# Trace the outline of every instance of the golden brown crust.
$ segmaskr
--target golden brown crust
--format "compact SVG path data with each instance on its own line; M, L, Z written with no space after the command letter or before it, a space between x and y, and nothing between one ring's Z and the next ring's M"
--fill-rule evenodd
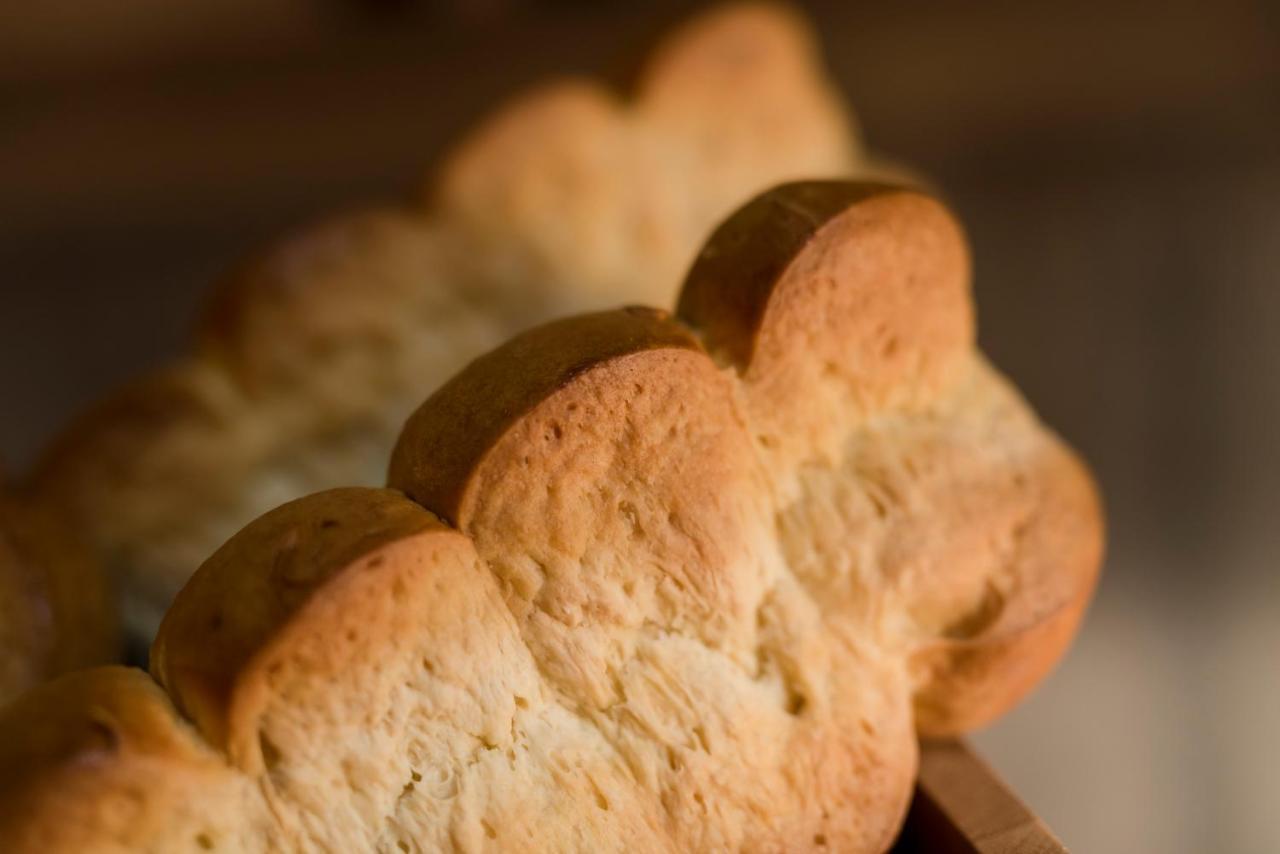
M242 798L242 785L177 715L163 691L142 671L119 667L102 667L65 676L36 687L0 711L0 837L7 852L68 851L105 852L199 850L208 842L234 843L232 834L215 833L201 814L221 812L231 805L244 810L236 821L247 830L259 824Z
M917 193L886 185L830 182L783 185L744 206L717 229L693 266L681 296L679 315L701 331L708 346L738 368L749 387L762 443L795 461L826 457L833 452L827 438L833 425L844 443L850 427L878 413L928 410L964 377L975 337L968 293L969 262L961 230L939 204ZM928 583L954 615L930 627L948 636L922 640L912 662L919 679L916 701L918 728L928 735L948 735L972 729L998 717L1035 685L1064 652L1089 600L1101 555L1101 517L1092 483L1079 461L1048 439L1027 461L1008 464L1018 487L994 481L963 486L993 494L986 517L968 526L989 525L1004 512L1016 513L1014 556L1000 558L1017 564L1017 582L1003 590L1004 580L976 590L930 575ZM959 503L958 485L945 480L927 488L953 506ZM944 503L926 523L939 527L951 509ZM835 378L845 390L825 397L820 390ZM913 560L932 561L934 556L921 550Z
M482 454L464 454L466 470L406 464L420 442L450 448L471 431L440 432L433 399L409 421L391 465L390 483L427 502L442 494L498 581L547 685L567 705L623 740L657 740L654 730L674 721L653 714L654 680L672 680L697 711L721 703L747 718L741 725L722 724L719 712L686 711L673 717L715 746L678 754L679 774L656 776L649 793L667 810L666 831L675 850L809 848L817 838L841 850L880 850L893 837L915 766L902 700L903 674L855 639L831 633L814 617L815 604L778 561L771 540L770 489L730 381L677 323L659 314L615 313L616 340L583 345L609 316L580 317L508 345L466 371L452 395L488 411L492 384L525 384L525 377L508 369L518 351L522 364L553 365L554 382L530 380L539 400L509 416L499 404L486 414L499 417ZM754 693L752 706L738 707L743 677ZM714 798L717 814L709 819L699 805Z
M1027 480L1035 491L1034 512L1016 532L1017 579L1010 593L1003 594L995 615L984 626L957 626L946 636L924 643L913 655L912 666L917 674L915 713L917 730L924 736L951 736L981 727L1000 717L1031 691L1061 658L1074 637L1094 591L1102 558L1103 514L1097 490L1081 460L1060 446L1045 452L1038 468Z
M7 804L26 787L31 776L49 769L75 765L94 753L112 751L159 753L183 749L174 732L172 711L163 692L145 673L131 668L109 666L65 676L37 687L4 708L0 734L0 765L6 772L0 780L1 803Z
M405 490L407 495L455 524L460 524L462 506L470 474L507 429L529 413L532 408L580 374L614 358L653 349L700 347L692 335L662 311L639 307L548 323L515 338L477 360L443 386L410 418L393 453L391 485Z
M764 442L796 460L833 453L831 427L887 411L919 411L955 382L973 345L974 330L968 289L969 257L960 227L940 204L919 193L883 185L840 182L807 182L780 186L745 205L716 230L691 269L680 299L679 316L704 332L708 347L736 366L761 404L754 412ZM745 272L741 280L732 274L739 267Z
M785 271L830 222L858 202L902 192L895 186L873 183L831 182L786 185L756 197L718 226L694 262L680 294L678 314L699 328L711 351L724 353L743 372L752 361L772 298L785 299L777 293Z
M827 185L780 186L717 232L692 275L682 323L659 311L630 309L560 321L522 335L472 364L409 419L390 462L389 490L352 489L304 498L254 522L207 561L176 601L154 649L155 672L221 757L209 762L176 722L155 723L164 734L157 782L137 788L148 844L212 833L251 848L482 850L886 850L904 813L915 769L915 733L946 733L987 722L1023 695L1064 651L1092 589L1101 552L1101 516L1088 472L973 349L966 251L958 228L939 204L910 191ZM58 791L20 783L35 806L0 842L33 837L58 821ZM79 793L80 803L104 803L137 781L134 761L114 760ZM216 812L172 818L170 781L203 780L220 805ZM149 686L132 686L106 706L173 711ZM103 816L74 815L79 840L117 831ZM101 689L69 698L72 730ZM41 780L51 752L41 748L21 777ZM790 230L785 239L768 239L770 217L771 210ZM749 275L733 299L735 255ZM717 298L735 306L726 321L715 314Z
M848 116L822 71L812 33L795 12L754 2L712 10L672 34L654 53L633 93L625 99L588 80L543 86L500 111L467 136L435 172L426 198L410 206L358 211L317 222L257 254L219 284L200 323L193 354L88 412L55 443L32 477L33 494L83 534L124 599L125 621L137 634L148 636L177 590L203 558L249 520L284 501L337 485L378 483L401 422L430 391L473 357L519 331L556 316L632 302L666 305L697 246L715 221L760 188L793 177L845 174L864 165Z
M214 745L229 753L227 716L232 714L233 694L243 690L259 662L253 660L275 640L275 635L335 576L385 545L439 526L430 515L398 493L380 489L348 488L316 494L284 505L267 514L222 547L197 572L166 615L152 650L152 670L183 712L191 718Z

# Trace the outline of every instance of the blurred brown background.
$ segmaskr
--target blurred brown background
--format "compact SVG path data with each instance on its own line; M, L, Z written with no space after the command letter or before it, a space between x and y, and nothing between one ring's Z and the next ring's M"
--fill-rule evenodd
M1280 133L1280 6L1258 2L1040 2L963 4L909 0L895 3L808 2L837 78L852 101L873 147L916 166L938 182L967 223L975 249L983 344L1047 418L1092 460L1104 485L1111 517L1111 555L1097 604L1072 657L1028 704L977 740L983 750L1074 849L1083 852L1280 851L1280 578ZM556 71L623 74L655 33L691 6L668 2L340 2L336 0L118 0L112 3L0 3L0 458L21 469L65 419L104 390L178 350L209 280L255 244L326 209L403 192L447 142L500 97Z

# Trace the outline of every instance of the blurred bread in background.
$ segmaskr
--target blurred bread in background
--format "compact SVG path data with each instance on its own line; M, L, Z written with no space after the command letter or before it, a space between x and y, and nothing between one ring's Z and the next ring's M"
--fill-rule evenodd
M22 504L3 492L0 482L0 705L42 680L83 667L108 661L118 654L115 611L108 599L104 582L87 551L70 531L63 530L42 510Z
M164 608L203 558L250 519L286 500L335 485L379 483L393 438L412 406L452 372L508 335L554 315L632 302L668 304L699 243L724 214L761 189L789 179L864 174L877 169L864 157L851 120L823 72L812 34L794 13L768 5L749 4L714 10L672 33L653 53L632 96L624 98L593 82L569 80L545 86L505 107L456 146L416 204L347 213L306 228L261 252L215 290L192 353L97 405L55 442L34 471L29 494L83 534L121 594L127 626L149 638Z

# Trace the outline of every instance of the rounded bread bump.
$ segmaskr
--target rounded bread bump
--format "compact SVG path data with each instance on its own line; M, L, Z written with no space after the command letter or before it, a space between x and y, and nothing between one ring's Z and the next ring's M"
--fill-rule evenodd
M151 669L181 709L211 742L243 769L261 770L261 749L254 724L266 689L266 673L276 664L267 650L281 641L282 628L305 620L320 598L329 595L344 573L358 572L360 567L387 561L381 553L401 542L444 527L420 507L393 491L368 488L345 488L315 494L284 505L257 519L218 550L193 576L166 615L151 652Z
M692 266L680 298L678 316L703 332L709 350L735 366L749 386L762 441L786 455L792 465L836 451L830 446L859 421L887 411L921 411L955 383L970 357L974 336L967 247L958 224L940 203L918 192L882 184L828 181L784 184L755 198L718 226Z
M0 710L0 841L7 852L135 852L196 851L218 847L240 851L260 846L270 822L253 794L251 781L233 772L178 714L167 696L147 674L131 668L110 666L76 672L41 684Z
M790 505L782 513L784 547L795 569L814 564L815 582L859 620L880 627L885 642L908 649L916 691L916 726L925 735L951 735L981 726L1003 713L1037 684L1065 651L1090 599L1102 558L1102 516L1096 488L1081 461L1038 421L1017 394L975 351L969 256L962 231L943 205L915 190L875 183L807 182L778 186L737 211L713 233L688 275L677 314L700 332L709 349L740 374L758 441ZM866 607L867 596L889 602Z

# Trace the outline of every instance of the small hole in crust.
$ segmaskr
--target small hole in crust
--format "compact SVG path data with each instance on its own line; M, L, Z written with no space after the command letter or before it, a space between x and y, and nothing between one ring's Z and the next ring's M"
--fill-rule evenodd
M282 757L281 751L269 738L265 733L260 731L259 736L260 749L266 769L269 771L273 770L279 763Z
M497 835L495 829L486 821L482 821L481 823L486 836L490 839L495 839Z
M424 657L422 660L422 667L426 672L434 674L435 672L434 664L428 659Z
M943 637L954 640L966 640L976 637L995 623L1004 611L1005 605L1005 598L998 588L989 579L985 585L981 601L973 608L946 626L943 631Z
M326 519L321 522L320 527L323 529L331 529L337 527L339 524L337 520L331 519Z
M107 723L99 720L90 720L87 725L88 733L88 739L91 749L107 752L115 751L120 743L115 729Z
M825 847L827 844L827 840L824 834L818 833L813 838L813 842L815 846Z
M212 850L214 847L214 843L210 835L206 832L200 832L195 838L196 843L202 850Z
M401 851L406 852L410 852L410 846L403 840L397 840L397 848Z
M523 709L528 709L528 701L523 697L518 695L514 697L514 702L517 707Z
M807 698L802 694L798 692L790 692L788 698L786 709L788 714L795 716L802 714L807 706Z
M596 804L599 809L603 811L609 811L610 807L609 801L603 793L597 790L595 794L596 796Z

